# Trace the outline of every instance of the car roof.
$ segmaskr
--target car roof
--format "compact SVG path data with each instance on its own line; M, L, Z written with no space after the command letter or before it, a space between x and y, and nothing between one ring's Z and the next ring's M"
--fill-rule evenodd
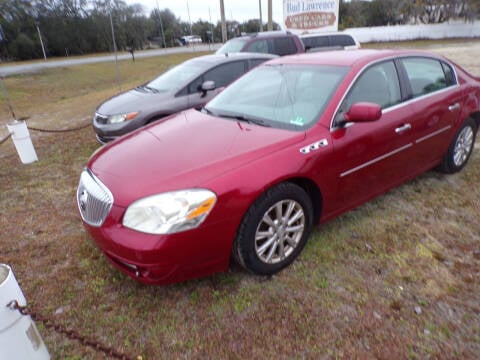
M320 33L310 33L298 35L302 38L318 37L331 36L335 36L344 35L349 36L353 38L354 37L350 34L345 32L324 32Z
M229 40L249 40L254 38L275 37L295 37L296 35L288 31L278 30L274 30L276 31L267 31L252 33L248 33L248 34L233 38Z
M250 53L245 52L241 53L217 54L204 55L187 60L188 62L197 63L202 63L206 65L215 65L220 63L224 63L237 60L248 59L263 59L268 60L273 59L278 57L277 55L260 53Z
M271 64L318 64L336 66L343 66L352 67L356 65L361 66L365 65L373 61L395 57L411 55L415 56L426 56L439 59L443 59L442 57L428 52L408 50L393 50L361 49L349 51L342 50L308 53L304 54L287 56L276 59L269 62Z

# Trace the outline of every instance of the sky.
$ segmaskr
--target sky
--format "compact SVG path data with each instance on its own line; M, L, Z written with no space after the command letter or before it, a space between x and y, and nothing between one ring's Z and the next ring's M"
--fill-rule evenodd
M181 20L195 22L200 19L206 21L211 21L216 24L220 19L220 0L125 0L128 5L138 3L144 6L146 14L147 15L158 6L162 10L168 7L176 16L181 18ZM259 19L259 0L224 0L225 14L226 20L235 20L242 22L251 19ZM283 20L283 0L272 0L272 13L273 21L282 24ZM265 24L268 20L268 0L261 0L262 10L262 19Z

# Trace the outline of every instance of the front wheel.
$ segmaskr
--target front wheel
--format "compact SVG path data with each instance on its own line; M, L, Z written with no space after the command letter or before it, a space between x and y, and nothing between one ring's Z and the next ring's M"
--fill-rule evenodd
M311 200L305 191L300 187L291 183L283 183L266 191L250 208L244 217L234 242L232 252L236 261L246 269L256 274L267 275L274 274L290 264L299 254L305 245L312 227L313 211Z
M444 156L441 163L437 169L442 172L447 173L454 173L460 171L466 164L473 150L477 131L477 123L471 118L467 118L458 131Z

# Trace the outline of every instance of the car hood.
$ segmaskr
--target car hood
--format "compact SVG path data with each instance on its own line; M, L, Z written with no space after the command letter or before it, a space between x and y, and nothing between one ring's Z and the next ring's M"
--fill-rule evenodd
M115 199L115 203L120 206L127 206L133 201L146 196L173 190L201 187L209 180L222 175L268 154L301 141L306 133L258 126L235 120L219 118L204 114L192 109L177 114L168 118L163 122L149 125L103 147L90 160L88 166L93 172L111 191Z
M169 102L174 100L174 94L171 92L160 92L156 93L140 89L142 88L135 88L119 94L107 100L96 109L97 113L104 115L111 115L125 113L142 110L147 110L153 107L157 109L161 106L163 107Z

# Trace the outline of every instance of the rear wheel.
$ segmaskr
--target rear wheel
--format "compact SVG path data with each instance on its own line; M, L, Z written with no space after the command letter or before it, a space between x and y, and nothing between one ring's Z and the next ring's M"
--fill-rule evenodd
M458 131L444 156L441 163L437 169L445 173L454 173L459 171L466 165L474 147L477 130L476 122L471 118L467 118Z
M246 269L257 274L266 275L274 274L290 264L299 254L305 245L312 227L313 212L311 200L305 191L297 185L290 183L283 183L268 190L253 204L245 215L236 237L233 248L233 254L236 261Z

